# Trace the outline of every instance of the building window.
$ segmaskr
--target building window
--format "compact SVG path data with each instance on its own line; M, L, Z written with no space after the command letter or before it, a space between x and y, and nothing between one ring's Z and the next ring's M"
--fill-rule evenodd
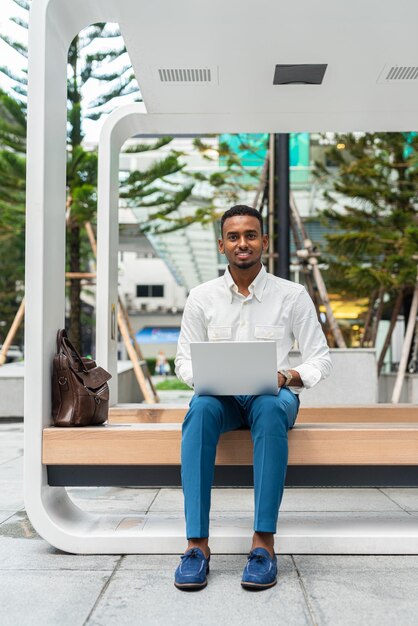
M146 297L144 298L155 297L160 298L164 297L164 285L137 285L136 290L136 297Z

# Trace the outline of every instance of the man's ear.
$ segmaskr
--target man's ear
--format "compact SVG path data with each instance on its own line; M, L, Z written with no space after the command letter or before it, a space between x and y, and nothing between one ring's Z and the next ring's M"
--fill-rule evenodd
M224 244L222 239L218 239L218 249L221 254L224 254Z
M268 248L269 243L269 239L267 234L263 234L262 239L262 243L263 251L266 251Z

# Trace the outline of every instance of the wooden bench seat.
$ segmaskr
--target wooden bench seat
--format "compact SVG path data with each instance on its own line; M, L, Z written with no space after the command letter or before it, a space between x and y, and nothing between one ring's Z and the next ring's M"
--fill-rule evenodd
M418 408L409 406L405 407L375 405L371 407L351 407L343 408L301 409L296 426L289 433L289 465L418 465ZM178 465L180 461L181 422L187 407L140 406L134 407L117 407L111 410L109 424L104 426L83 428L45 428L43 435L43 463L47 465ZM252 445L249 430L236 430L221 436L216 461L218 465L252 465Z
M418 486L418 407L385 405L375 405L368 407L348 407L302 408L295 426L289 433L289 466L286 477L286 486L306 487L379 486ZM63 498L61 487L177 487L181 485L180 464L181 423L187 410L187 406L147 405L112 407L107 426L81 428L46 428L43 432L43 460L49 485L55 488L59 498ZM418 530L411 517L398 515L389 519L384 515L372 519L368 513L304 514L289 518L282 516L278 529L277 544L280 552L292 554L319 553L418 554ZM74 511L66 504L61 515L66 529L72 514L76 521L74 537L84 536L79 551L97 553L180 553L184 547L184 517L174 518L165 512L149 515L144 525L144 516L133 512L134 504L126 503L128 511L88 512L85 516L79 501ZM249 430L237 430L223 435L219 442L214 484L219 487L253 487L252 446ZM211 547L214 553L243 553L247 548L252 532L252 520L249 514L246 522L240 518L239 526L225 519L212 529Z
M367 406L353 406L301 407L297 419L297 424L314 423L418 423L418 407L408 404L397 405L389 404L376 404ZM121 404L109 410L109 424L141 423L177 423L182 422L187 411L187 404L182 405L154 404L150 405L144 404Z

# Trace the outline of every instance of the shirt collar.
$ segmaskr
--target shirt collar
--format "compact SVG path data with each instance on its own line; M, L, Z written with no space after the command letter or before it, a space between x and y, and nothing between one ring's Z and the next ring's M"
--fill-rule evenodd
M249 287L250 292L256 297L259 302L261 302L262 298L263 291L267 281L267 273L263 264L261 269ZM231 301L232 303L233 294L237 288L235 283L229 270L229 266L227 266L224 275L225 284L230 292L231 296Z

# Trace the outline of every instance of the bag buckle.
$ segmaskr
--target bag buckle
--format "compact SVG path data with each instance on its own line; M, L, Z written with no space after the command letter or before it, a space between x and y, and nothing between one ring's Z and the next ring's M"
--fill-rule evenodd
M61 377L58 379L59 385L64 386L66 383L67 385L67 378L65 377Z

